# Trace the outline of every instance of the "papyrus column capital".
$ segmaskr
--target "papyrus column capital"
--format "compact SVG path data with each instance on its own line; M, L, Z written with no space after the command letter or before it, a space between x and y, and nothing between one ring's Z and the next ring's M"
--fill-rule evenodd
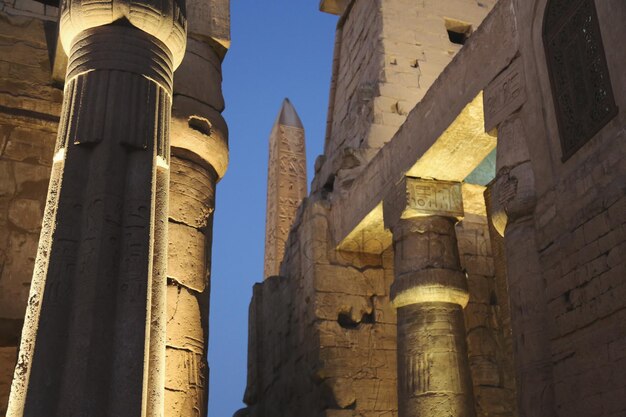
M461 183L448 181L410 177L405 176L387 195L383 203L384 221L386 228L393 230L400 220L417 217L440 216L460 220L464 215L463 207Z
M184 0L163 1L156 3L146 0L111 0L95 2L85 2L81 0L65 0L61 2L60 21L60 38L65 51L69 56L71 49L79 34L85 30L118 22L125 22L149 34L165 44L172 56L174 68L178 67L183 58L186 45L186 21Z
M469 296L465 274L461 271L454 225L463 215L461 183L409 177L406 177L392 189L383 203L383 209L385 226L393 231L393 236L396 276L391 288L391 296L395 307L399 308L414 304L437 302L450 303L465 307L469 300Z

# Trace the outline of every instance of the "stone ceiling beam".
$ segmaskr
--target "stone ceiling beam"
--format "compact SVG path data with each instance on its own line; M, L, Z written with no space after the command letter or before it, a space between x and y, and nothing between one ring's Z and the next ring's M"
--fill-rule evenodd
M406 175L461 181L474 169L495 146L495 139L485 134L482 106L482 89L511 63L519 48L519 44L512 1L506 0L498 3L450 64L445 69L422 100L410 113L406 121L393 138L374 158L344 196L333 203L332 218L332 230L334 241L339 249L349 250L350 246L360 245L361 251L373 253L371 249L377 245L363 242L355 243L355 236L374 236L390 244L390 235L382 225L382 212L379 205L389 190Z

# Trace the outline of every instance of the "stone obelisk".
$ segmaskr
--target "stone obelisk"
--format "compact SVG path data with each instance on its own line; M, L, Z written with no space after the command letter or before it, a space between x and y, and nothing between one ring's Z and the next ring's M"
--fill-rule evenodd
M285 248L285 244L298 207L307 192L307 182L304 128L299 117L290 101L285 98L270 135L268 173L265 252L264 267L264 279L278 274Z
M183 58L186 41L185 6L177 1L117 0L94 2L64 0L60 11L60 36L69 60L62 113L38 252L7 416L163 416L165 348L165 310L169 169L169 141L173 72Z

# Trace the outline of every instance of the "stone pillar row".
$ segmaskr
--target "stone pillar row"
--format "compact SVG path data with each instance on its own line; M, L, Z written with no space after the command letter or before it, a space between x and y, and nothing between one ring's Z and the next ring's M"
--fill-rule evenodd
M463 310L469 300L469 295L466 276L461 269L455 230L455 224L463 215L463 209L460 183L405 177L390 193L383 203L385 225L393 232L395 279L391 289L392 302L397 310L398 410L400 417L450 416L457 417L475 417L475 410L467 349Z
M7 416L163 416L165 364L165 315L167 222L169 178L169 134L174 70L182 60L186 42L186 22L181 7L174 1L154 2L130 0L91 3L69 0L61 5L60 34L69 62L62 113L47 202L20 348Z

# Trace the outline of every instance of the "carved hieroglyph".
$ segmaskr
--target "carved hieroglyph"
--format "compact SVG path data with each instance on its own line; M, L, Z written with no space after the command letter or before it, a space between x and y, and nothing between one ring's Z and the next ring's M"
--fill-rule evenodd
M395 278L391 288L391 297L397 312L398 417L435 416L474 417L475 413L469 363L467 357L466 334L462 309L468 304L469 294L466 278L461 269L455 226L457 219L463 216L463 209L460 183L406 177L392 189L383 204L385 225L392 230L394 243L394 268Z
M284 251L286 241L298 207L305 196L307 191L307 185L305 142L304 130L299 117L289 100L285 99L270 136L270 148L268 168L268 178L264 274L265 278L278 274Z

